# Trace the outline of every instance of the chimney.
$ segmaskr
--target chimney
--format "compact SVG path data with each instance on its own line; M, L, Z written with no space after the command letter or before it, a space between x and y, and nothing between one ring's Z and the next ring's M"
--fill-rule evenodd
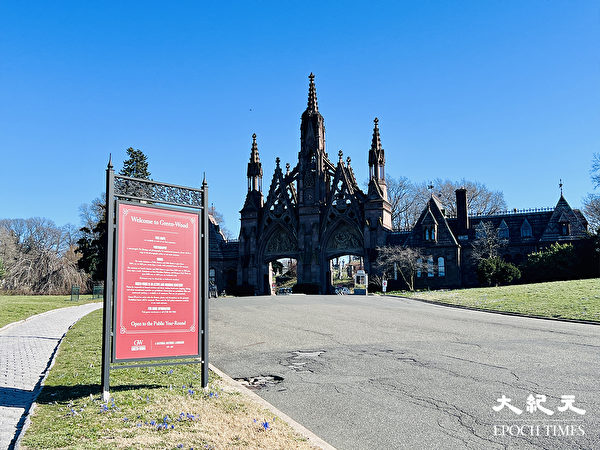
M456 205L458 228L457 230L459 235L462 235L466 234L469 227L469 223L467 203L467 190L464 188L460 188L455 191L456 195Z

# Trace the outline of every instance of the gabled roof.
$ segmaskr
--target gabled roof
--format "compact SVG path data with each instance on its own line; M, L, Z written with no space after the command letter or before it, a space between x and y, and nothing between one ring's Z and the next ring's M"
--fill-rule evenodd
M437 236L436 241L438 245L459 245L454 234L451 229L445 216L442 212L443 207L440 200L433 193L426 206L409 236L406 242L410 245L426 245L432 243L423 240L422 230L422 226L434 222L437 226Z
M582 223L578 216L573 210L565 199L561 193L560 198L548 223L539 241L552 241L571 240L575 237L586 237L586 224ZM570 231L568 235L563 235L561 232L561 224L568 223L569 225Z

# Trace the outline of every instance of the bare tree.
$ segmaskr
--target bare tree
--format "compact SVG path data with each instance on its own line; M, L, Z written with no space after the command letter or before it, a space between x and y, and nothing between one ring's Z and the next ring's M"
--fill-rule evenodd
M439 198L447 212L450 216L456 214L456 196L455 191L462 187L467 189L467 205L470 213L476 215L485 215L507 210L507 206L502 192L489 190L483 183L463 179L457 182L438 178L432 182L433 187L433 191ZM427 187L420 185L421 192Z
M583 209L587 219L588 219L590 230L597 232L600 228L600 194L590 193L583 200ZM592 160L592 167L590 171L592 181L595 189L600 189L600 153L594 153Z
M375 264L377 269L381 271L384 276L391 278L394 271L398 272L410 290L414 292L414 280L418 272L427 271L427 259L421 250L404 246L385 246L383 247L378 247L378 256Z
M472 256L475 262L478 263L482 260L486 259L495 258L499 256L500 249L506 246L507 240L499 237L496 229L490 221L482 221L476 227L476 238L473 242L472 247Z
M224 226L225 221L223 215L212 205L208 208L208 212L213 218L217 225L218 225L219 229L227 240L232 239L233 236L230 230Z
M583 210L585 214L588 221L590 230L596 232L600 229L600 195L596 194L588 194L583 201Z
M415 201L414 192L414 186L407 177L393 178L388 174L386 176L388 200L390 203L391 208L392 224L395 230L396 229L410 228L412 225L408 219L409 214L408 213Z
M592 167L590 171L591 175L592 181L594 184L595 188L600 188L600 153L596 153L593 155L592 162Z
M2 283L2 288L16 293L29 294L63 294L69 291L71 285L76 284L83 286L87 281L87 275L77 269L77 257L74 252L74 243L76 239L76 229L72 226L58 227L50 220L43 218L32 218L30 219L8 219L0 220L0 257L3 262L5 274Z
M475 181L463 180L457 182L438 178L429 183L413 183L407 177L394 178L387 174L388 197L392 212L392 224L395 229L410 229L415 225L431 195L431 186L433 187L433 191L441 201L448 215L456 215L456 189L463 187L467 189L468 207L471 214L480 215L491 214L506 210L507 206L502 192L489 190L484 184Z

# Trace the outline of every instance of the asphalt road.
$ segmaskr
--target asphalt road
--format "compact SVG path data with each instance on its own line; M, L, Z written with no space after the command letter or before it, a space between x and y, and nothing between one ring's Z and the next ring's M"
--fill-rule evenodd
M600 326L514 317L442 307L401 298L368 296L292 296L211 299L210 308L210 357L213 364L235 378L274 376L283 378L256 390L259 395L339 449L462 448L600 448ZM495 412L503 395L511 399L510 405L523 411L519 415L507 407ZM574 395L572 406L586 411L557 410L568 405L563 395ZM531 411L526 409L529 395L540 396ZM543 412L538 405L554 414Z

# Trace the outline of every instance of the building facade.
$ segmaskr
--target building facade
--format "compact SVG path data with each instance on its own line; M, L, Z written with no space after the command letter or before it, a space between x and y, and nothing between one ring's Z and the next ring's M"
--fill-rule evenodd
M309 80L307 109L301 115L299 159L293 168L289 163L282 169L279 157L267 192L263 196L263 172L260 160L256 135L253 135L247 172L248 191L241 211L241 227L238 241L226 241L218 229L218 224L211 222L210 261L214 281L220 291L238 289L247 294L268 294L272 292L273 277L270 263L282 258L296 259L298 284L315 286L320 293L332 293L331 260L343 255L359 256L367 273L374 273L378 246L399 245L420 249L427 259L426 268L418 273L415 288L447 288L477 285L476 269L472 256L473 244L484 226L493 228L506 243L502 255L506 260L519 264L530 253L555 242L581 242L587 239L587 221L580 211L572 209L562 195L555 207L544 210L513 211L491 216L473 216L469 215L466 189L456 190L456 216L448 216L436 195L432 194L416 224L410 231L393 231L385 177L385 152L381 143L379 121L375 117L370 147L368 151L369 179L367 193L361 190L354 175L349 156L344 160L341 149L335 162L326 152L324 119L319 111L313 73Z

